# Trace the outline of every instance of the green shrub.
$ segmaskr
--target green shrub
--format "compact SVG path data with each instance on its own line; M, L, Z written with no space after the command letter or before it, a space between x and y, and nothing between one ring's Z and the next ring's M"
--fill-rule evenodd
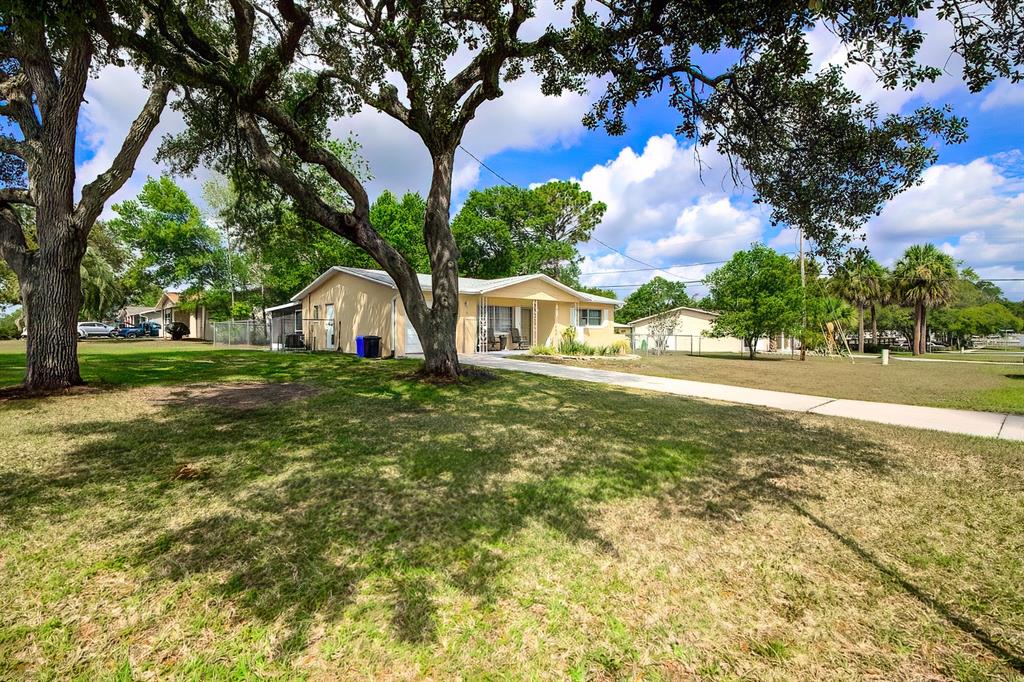
M530 347L529 352L534 355L555 355L556 351L553 347L546 345L536 345Z
M577 340L576 335L576 331L574 327L567 327L562 333L560 341L557 348L558 352L563 355L580 355L587 354L583 351L587 345Z
M0 316L0 339L14 339L20 337L20 331L16 323L16 317L19 313L13 313L4 316Z

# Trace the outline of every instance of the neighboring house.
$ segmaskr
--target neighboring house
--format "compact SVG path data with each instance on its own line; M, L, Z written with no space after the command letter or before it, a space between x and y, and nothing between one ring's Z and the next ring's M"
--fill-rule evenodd
M678 307L659 314L638 319L629 323L632 328L633 349L641 349L646 342L646 348L653 348L655 344L653 324L662 317L671 316L675 323L670 335L665 340L665 350L693 353L708 353L723 352L742 353L748 351L744 340L730 336L717 338L709 336L714 320L718 317L718 313L691 307ZM768 351L770 346L769 339L763 338L758 340L757 351Z
M159 321L160 316L159 312L151 306L126 306L118 312L114 319L116 323L134 326L146 321L153 320Z
M180 292L164 291L154 309L154 314L149 317L160 322L162 326L161 334L165 338L170 338L167 328L171 322L182 322L188 326L190 332L188 338L195 340L213 340L212 326L205 306L197 306L191 310L184 310L181 306L181 296Z
M490 280L460 277L456 345L459 354L489 350L488 339L511 335L512 329L517 329L527 345L556 344L567 327L574 327L578 339L594 345L614 344L613 314L620 301L579 292L543 274L534 274ZM423 352L419 338L407 316L397 287L385 271L336 266L325 272L290 300L301 305L301 315L305 346L317 350L336 350L354 353L356 336L373 335L381 337L381 354L400 357ZM429 304L431 293L431 275L419 274L419 283ZM298 320L297 314L291 310L292 319Z

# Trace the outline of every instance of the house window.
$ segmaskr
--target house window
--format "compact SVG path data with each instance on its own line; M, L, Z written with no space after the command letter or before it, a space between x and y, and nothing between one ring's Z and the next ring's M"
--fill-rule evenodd
M313 318L318 320L319 318L320 320L319 311L319 305L314 305L313 308Z
M602 310L598 309L579 309L578 314L578 326L601 326L602 322Z
M302 310L297 310L294 314L294 331L298 332L302 331Z
M489 331L493 334L507 334L511 332L512 326L512 308L504 306L488 306L487 314Z

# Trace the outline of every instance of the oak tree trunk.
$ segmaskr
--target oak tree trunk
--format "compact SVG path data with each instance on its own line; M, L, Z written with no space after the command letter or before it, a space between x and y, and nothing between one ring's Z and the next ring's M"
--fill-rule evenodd
M122 187L132 172L141 149L157 124L172 85L160 77L150 84L150 96L130 126L109 167L79 189L76 205L76 155L79 118L96 44L85 25L51 26L38 20L33 13L13 13L4 29L6 69L3 117L9 131L16 123L21 139L7 138L5 153L21 160L24 165L25 186L6 182L0 204L0 255L17 276L27 329L26 372L23 387L31 393L58 390L82 383L77 356L77 318L82 302L80 269L90 231L107 200ZM14 203L34 207L35 239L27 239L26 217L14 209ZM49 45L62 44L58 60Z
M84 249L71 248L53 249L60 252L43 259L47 267L38 267L39 260L25 274L21 288L27 331L26 373L23 386L28 392L48 392L82 384L77 354L77 318L82 303L80 265Z
M457 265L459 252L449 225L450 198L455 146L434 154L432 180L426 203L424 236L431 267L432 285L432 297L428 315L411 315L411 320L419 335L425 358L424 373L429 376L446 379L456 379L460 373L456 343L456 334L459 302Z

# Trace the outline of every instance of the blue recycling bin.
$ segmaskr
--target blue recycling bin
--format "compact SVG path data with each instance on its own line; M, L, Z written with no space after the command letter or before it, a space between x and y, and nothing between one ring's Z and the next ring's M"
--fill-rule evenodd
M365 352L365 336L356 336L356 353L358 357L366 357Z

